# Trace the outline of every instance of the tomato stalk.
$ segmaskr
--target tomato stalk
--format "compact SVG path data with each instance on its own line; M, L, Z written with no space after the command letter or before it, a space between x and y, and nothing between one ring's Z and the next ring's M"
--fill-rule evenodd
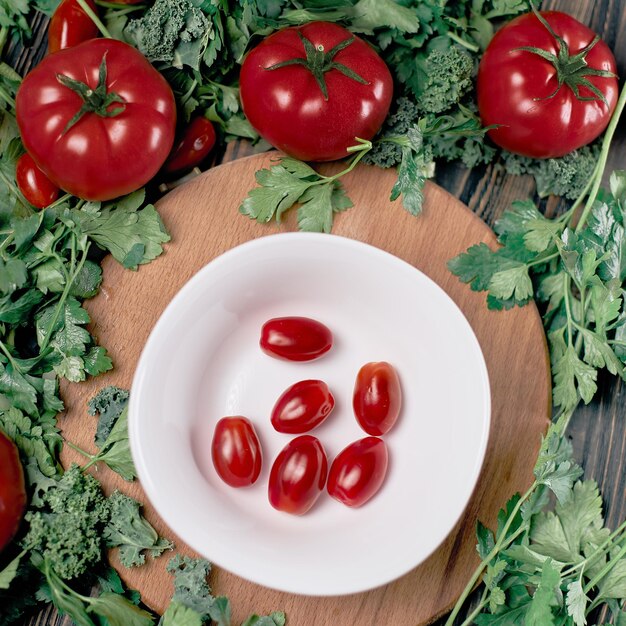
M367 85L370 83L354 71L343 64L333 60L335 56L354 42L355 37L351 37L335 45L329 52L325 52L324 46L320 44L316 46L299 31L296 31L303 44L306 55L306 58L296 58L281 62L265 68L266 70L271 71L289 66L298 65L302 65L312 73L322 92L325 101L328 101L328 91L325 78L325 73L333 69L337 70L349 78L361 84Z
M76 0L80 7L86 14L94 23L98 29L105 38L113 38L111 34L96 14L87 3L85 0Z
M73 91L82 98L83 104L79 110L69 121L64 129L63 134L67 133L86 113L94 113L101 117L115 117L124 111L126 106L126 101L118 94L114 92L107 92L107 78L106 51L102 59L99 69L99 78L97 86L94 90L86 84L62 74L57 74L56 77L59 82ZM118 103L123 106L109 108L113 103Z
M580 101L588 101L599 100L609 107L605 96L598 88L589 81L588 76L593 76L607 78L615 78L616 76L613 72L589 67L586 58L595 45L600 41L600 37L596 35L588 45L575 55L571 55L566 41L555 32L546 19L531 2L531 7L536 17L556 41L558 50L556 55L543 49L531 46L522 46L515 50L526 51L539 56L553 65L556 71L558 85L552 94L548 95L545 99L553 98L564 85L568 86ZM592 93L594 97L584 97L579 93L582 86Z

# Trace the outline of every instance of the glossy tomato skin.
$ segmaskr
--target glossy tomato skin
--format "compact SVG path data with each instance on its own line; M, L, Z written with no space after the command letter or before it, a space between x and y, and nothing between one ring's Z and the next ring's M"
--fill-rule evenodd
M24 475L17 448L11 439L0 430L0 552L7 546L17 531L26 507L26 495Z
M25 152L18 160L16 166L16 181L19 189L27 201L33 206L37 208L45 208L57 199L59 195L59 188L53 183L48 178L37 166L29 154Z
M278 455L272 466L269 481L268 494L270 503L275 509L295 515L302 515L311 509L323 491L327 477L328 465L326 454L318 439L310 435L302 435L289 442Z
M217 473L224 482L230 486L236 488L249 486L255 483L260 474L262 466L262 449L252 422L243 416L224 417L216 423L212 444L212 460Z
M216 140L216 134L212 122L202 116L193 119L185 128L182 135L174 147L164 166L164 170L168 173L172 173L190 170L204 160L214 147Z
M331 413L335 404L335 400L326 383L320 380L303 380L292 385L281 394L272 411L271 422L277 432L292 434L301 434L309 431L321 424Z
M330 496L349 507L357 507L361 506L371 499L380 489L384 481L388 465L388 452L384 441L376 437L366 437L350 444L339 453L331 465L328 478L327 489Z
M132 192L145 184L157 173L171 150L175 133L176 111L173 94L166 81L137 50L120 41L99 37L46 57L24 79L17 93L16 104L17 120L25 147L50 180L69 193L88 200L107 200ZM102 117L89 112L65 133L66 125L80 109L83 102L80 96L57 80L58 73L80 81L86 81L92 89L97 86L100 65L105 54L107 70L107 92L112 90L125 100L125 111L114 117Z
M338 44L354 35L339 25L323 22L313 22L300 26L286 28L271 35L248 53L243 62L240 75L240 94L244 111L249 121L262 137L275 147L296 158L307 161L328 161L345 157L347 148L356 144L355 137L370 140L380 128L388 112L393 92L392 77L385 63L366 42L357 37L334 57L335 61L346 66L364 79L368 84L362 84L334 69L324 74L329 95L326 100L313 74L302 65L293 65L272 70L266 68L285 61L306 56L298 31L316 47L323 46L326 53Z
M353 397L353 409L358 422L365 432L373 436L385 435L395 425L401 409L402 397L400 382L396 370L388 362L371 362L364 365L359 371L356 379Z
M597 99L586 101L579 100L571 88L563 84L557 92L558 82L556 70L550 62L531 52L515 49L525 46L536 47L554 54L559 50L554 38L534 14L530 13L514 19L496 33L486 50L480 63L477 81L478 108L483 125L498 124L502 126L489 131L490 138L501 147L515 153L534 158L546 158L562 156L592 141L604 131L615 108L618 97L618 78L588 76L589 81L603 93L609 106ZM542 13L556 34L566 41L572 54L578 53L594 39L595 33L569 15L559 12L547 11ZM615 57L606 44L600 40L595 44L586 57L589 67L616 73ZM580 92L583 97L594 96L587 88L581 87Z
M331 349L333 341L332 332L323 324L310 318L302 317L282 317L268 320L262 327L261 331L260 346L265 353L276 358L292 361L309 361L319 358Z
M98 37L100 33L97 27L90 17L85 13L76 0L62 0L51 18L48 30L48 53L52 53L75 46L90 39ZM94 0L85 0L90 8L97 13L97 9Z

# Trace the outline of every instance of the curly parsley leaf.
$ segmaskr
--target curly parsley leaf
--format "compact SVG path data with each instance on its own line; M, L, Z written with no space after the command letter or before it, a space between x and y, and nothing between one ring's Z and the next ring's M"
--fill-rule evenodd
M173 544L166 539L160 537L156 531L140 513L140 503L126 495L116 490L109 498L110 510L110 519L102 534L108 547L119 548L119 555L121 563L127 568L143 565L145 561L145 553L148 552L153 558L161 555L164 551L173 549Z

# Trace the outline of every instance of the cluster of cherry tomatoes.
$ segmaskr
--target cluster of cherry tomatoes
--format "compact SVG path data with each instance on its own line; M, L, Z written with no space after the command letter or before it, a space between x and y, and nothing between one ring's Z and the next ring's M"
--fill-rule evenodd
M387 362L372 362L363 366L358 373L353 394L353 410L358 423L369 436L351 443L338 454L328 470L328 460L322 444L316 437L306 434L326 420L334 408L335 400L326 383L320 380L302 380L288 387L277 400L271 413L271 423L277 432L298 435L283 448L274 461L270 473L268 491L269 502L275 509L297 515L305 514L315 503L326 486L330 496L350 507L360 507L378 492L385 478L388 462L387 446L379 436L387 433L395 423L401 410L401 389L396 370ZM245 487L254 484L260 475L262 466L262 451L260 442L252 422L244 416L223 417L216 423L212 444L212 460L217 473L224 482L233 487ZM260 348L271 357L297 362L318 359L332 348L333 341L332 332L318 321L302 317L285 317L270 319L262 326Z

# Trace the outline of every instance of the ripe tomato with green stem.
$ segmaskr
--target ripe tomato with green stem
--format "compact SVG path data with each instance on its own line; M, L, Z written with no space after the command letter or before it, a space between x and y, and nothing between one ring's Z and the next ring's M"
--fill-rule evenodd
M606 44L590 29L565 13L553 11L538 12L534 11L514 19L497 32L489 44L480 62L477 80L478 107L483 126L498 125L487 132L496 144L509 151L532 158L545 158L562 156L591 142L606 129L616 105L618 94L615 58Z
M97 38L48 56L24 78L16 96L16 116L24 146L40 169L61 189L86 200L107 200L127 194L143 186L158 172L170 152L174 140L176 120L176 108L173 93L167 82L142 54L127 44L113 39Z
M380 128L388 112L392 97L393 85L391 74L383 61L369 44L339 25L325 22L312 22L301 26L289 27L272 34L247 54L242 64L240 75L240 94L244 112L252 125L264 139L287 154L305 161L329 161L346 157L348 148L356 144L356 137L366 141L372 138Z
M36 208L45 208L55 201L59 195L59 188L42 172L28 153L24 153L18 160L16 166L16 182L19 189L23 196L30 204Z
M25 510L27 500L23 470L17 448L14 443L4 432L0 431L0 553L7 546L14 536L18 529Z
M48 53L52 53L75 46L90 39L98 37L100 33L98 27L91 18L82 8L76 0L62 0L52 16L48 29ZM94 0L85 0L91 10L97 13L97 8Z

